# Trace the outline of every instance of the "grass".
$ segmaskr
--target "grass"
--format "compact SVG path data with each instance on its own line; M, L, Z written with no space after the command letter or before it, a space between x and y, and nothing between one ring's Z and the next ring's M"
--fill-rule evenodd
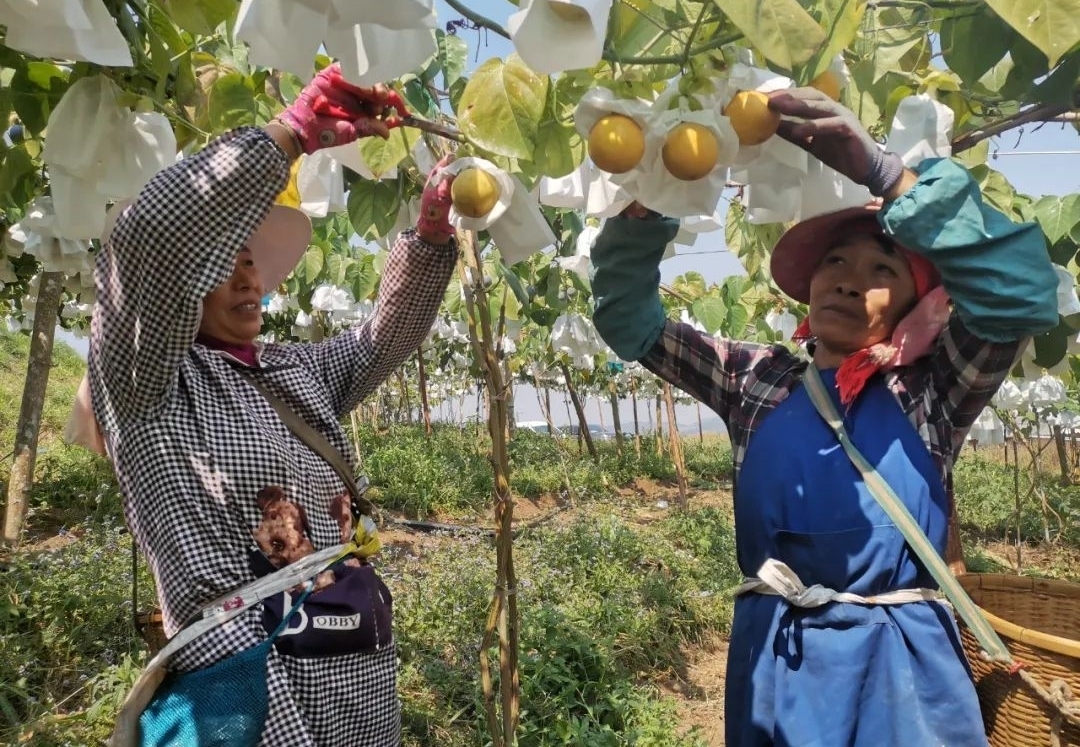
M659 510L627 488L643 483L672 486L675 471L651 439L643 439L641 453L601 443L595 463L573 442L522 432L510 444L514 494L559 508L550 520L520 530L515 540L521 639L522 747L579 746L697 747L703 743L695 732L680 728L675 702L658 685L686 673L688 652L729 628L732 589L738 581L729 501L691 498L690 511ZM104 743L111 728L112 716L148 656L132 624L130 539L124 529L119 497L107 463L58 441L82 367L61 348L51 377L26 547L0 555L0 743L52 747ZM493 545L486 536L422 535L386 548L380 564L394 596L406 747L470 747L487 743L477 662L495 574ZM1078 580L1080 488L1061 486L1050 465L1036 476L1056 519L1048 526L1042 505L1026 499L1017 515L1013 489L1015 474L996 451L966 452L956 470L956 489L972 571L1011 572L1007 550L1020 536L1026 573ZM428 438L417 428L396 426L388 430L360 429L358 437L373 490L382 506L407 516L475 524L489 511L491 468L475 429L441 426ZM730 452L723 438L684 440L689 485L696 490L727 490L730 484ZM17 374L0 381L0 426L10 435L20 393L12 391ZM0 368L17 373L21 338L0 338ZM140 583L148 601L151 585L142 564Z
M53 439L63 433L79 382L85 369L85 362L69 345L59 342L54 345L47 397L43 411L39 438L47 450L52 447ZM0 454L7 455L12 450L17 420L21 406L23 385L26 376L29 347L29 338L24 335L0 334Z

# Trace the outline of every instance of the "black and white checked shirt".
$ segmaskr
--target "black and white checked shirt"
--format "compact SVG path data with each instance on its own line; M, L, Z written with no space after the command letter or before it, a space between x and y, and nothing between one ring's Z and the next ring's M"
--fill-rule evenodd
M346 491L335 471L291 433L266 401L220 352L193 342L200 324L202 297L229 278L238 252L286 184L289 167L284 153L261 129L243 128L219 137L202 151L157 174L119 218L95 265L98 303L92 323L89 364L92 399L120 483L127 523L155 576L167 634L171 635L206 603L253 580L248 554L261 513L254 500L261 487L279 484L306 512L309 536L316 549L339 543L342 531L328 511L329 501ZM406 230L392 248L380 285L376 313L370 321L319 344L267 345L261 349L258 378L351 459L352 450L338 422L418 348L431 327L455 263L457 247L434 247ZM263 746L382 747L399 744L400 718L396 690L396 656L392 645L382 652L301 659L272 654L268 664L270 714L263 733ZM200 668L260 642L265 636L258 607L183 648L169 665L180 672Z

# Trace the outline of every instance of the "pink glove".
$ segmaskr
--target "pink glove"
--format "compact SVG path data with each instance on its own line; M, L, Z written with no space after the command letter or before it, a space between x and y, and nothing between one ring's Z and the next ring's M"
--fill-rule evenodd
M433 244L447 244L455 234L455 230L449 223L448 218L451 205L451 188L455 177L445 172L445 167L454 160L454 154L448 154L439 161L429 174L421 196L420 215L417 221L417 232L422 239Z
M345 144L362 137L376 135L385 139L389 136L389 130L400 125L408 112L397 93L382 86L368 88L356 87L343 79L338 63L334 63L317 74L288 108L277 117L280 122L291 129L304 153L310 154L319 149Z

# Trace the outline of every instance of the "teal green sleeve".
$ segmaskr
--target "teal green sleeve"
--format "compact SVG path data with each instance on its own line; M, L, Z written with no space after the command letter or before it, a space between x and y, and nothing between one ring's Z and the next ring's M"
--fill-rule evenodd
M665 314L659 298L659 265L667 245L678 231L678 222L670 219L651 220L612 218L607 220L591 251L593 269L592 288L595 305L593 320L599 334L622 360L635 361L643 357L661 335L665 322Z
M936 267L962 321L973 334L990 342L1009 342L1052 329L1058 322L1056 295L1057 281L1041 229L1035 223L1016 223L984 201L978 186L966 169L950 159L929 159L915 168L920 180L908 191L887 206L878 217L884 229L902 245L928 258Z

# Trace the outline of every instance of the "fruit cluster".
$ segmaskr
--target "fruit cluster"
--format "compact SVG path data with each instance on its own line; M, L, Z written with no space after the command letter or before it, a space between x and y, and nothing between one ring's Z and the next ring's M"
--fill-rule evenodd
M645 139L642 126L631 117L621 114L609 114L599 119L589 132L588 143L589 155L598 168L612 174L626 173L637 166L645 152ZM683 122L676 126L666 136L661 153L663 164L670 174L679 180L694 181L703 178L715 168L719 160L720 146L715 133L709 128L693 122ZM776 133L780 119L779 115L768 107L768 96L758 91L738 91L722 112L729 119L741 146L759 145Z

